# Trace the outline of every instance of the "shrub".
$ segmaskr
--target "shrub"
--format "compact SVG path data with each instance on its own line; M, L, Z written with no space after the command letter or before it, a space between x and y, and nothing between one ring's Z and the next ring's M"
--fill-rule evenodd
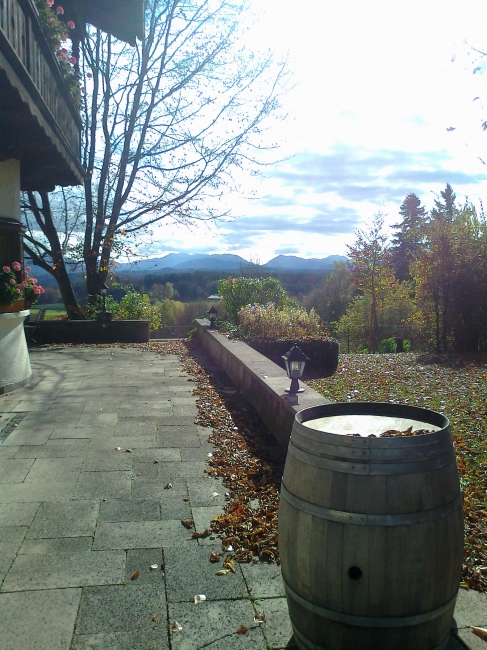
M254 279L252 278L231 278L218 280L218 293L222 296L224 305L228 314L236 324L239 322L239 312L241 308L247 305L265 305L269 303L273 303L277 309L284 307L288 301L287 292L279 280L271 277Z
M397 352L397 339L393 337L385 339L379 342L379 353L393 353ZM403 339L403 351L410 351L411 347L411 343L409 339Z
M309 313L304 308L296 307L277 309L273 302L263 306L256 304L244 307L238 312L240 333L245 337L263 339L302 339L322 336L327 334L320 318L312 308Z
M281 367L286 368L282 356L291 349L295 343L310 360L305 367L305 378L310 369L319 370L322 375L327 376L331 375L337 370L339 349L337 340L330 337L325 336L300 340L295 338L275 340L249 340L248 345L259 352Z
M154 331L159 329L161 324L161 314L159 310L155 305L151 305L149 296L146 294L141 294L134 290L130 290L123 297L118 304L115 314L116 318L126 320L146 319L150 320L150 329Z

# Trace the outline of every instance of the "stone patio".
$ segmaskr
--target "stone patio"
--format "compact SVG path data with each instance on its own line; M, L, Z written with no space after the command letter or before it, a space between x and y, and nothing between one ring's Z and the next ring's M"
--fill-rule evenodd
M207 440L210 430L195 425L196 399L191 393L194 386L174 355L164 357L134 348L69 348L37 349L30 352L35 382L0 398L0 650L165 650L197 650L262 650L294 647L279 568L275 564L237 565L237 573L219 577L208 559L211 551L222 551L218 537L195 540L181 524L182 519L194 519L198 531L208 527L212 517L222 512L224 487L204 473L206 457L213 446ZM448 650L487 648L486 643L471 633L470 625L487 626L487 603L485 594L461 590L456 610L456 629ZM266 612L266 622L261 627L254 622L255 610ZM168 625L176 621L183 627L180 633L168 633ZM207 601L195 605L195 594L206 594ZM247 634L236 634L241 625L248 628Z

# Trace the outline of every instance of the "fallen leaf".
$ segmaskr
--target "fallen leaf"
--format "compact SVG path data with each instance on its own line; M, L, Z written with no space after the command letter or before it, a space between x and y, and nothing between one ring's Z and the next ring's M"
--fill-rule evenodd
M487 641L487 630L483 628L477 627L472 627L471 629L472 633L473 633L482 639Z
M158 623L159 621L157 615L155 615L157 614L153 615L152 620L153 622Z
M132 574L130 578L131 580L135 580L139 577L140 573L138 569L136 572Z
M167 483L164 487L164 489L171 489L173 487L171 483Z
M199 533L197 532L192 532L192 538L196 539L200 539L199 538L203 539L209 536L211 534L210 533L209 529L205 529L204 531Z
M216 497L220 494L217 492L212 492L211 496L214 497Z
M236 569L235 565L233 561L230 557L226 557L223 563L224 568L225 568L229 570L233 573L236 573Z
M220 561L220 556L218 553L212 552L209 559L211 563L216 563Z
M265 614L264 612L256 612L254 615L254 622L259 625L264 623L266 619Z
M206 601L206 595L202 594L198 594L194 596L194 600L195 604L198 604L204 601Z
M237 631L238 634L246 634L248 628L244 626L241 626Z
M123 450L128 453L132 453L132 450L129 448Z
M181 520L181 524L186 528L189 529L193 527L194 525L194 521L192 520Z
M189 502L189 498L188 497L184 497L183 500L185 502Z
M175 621L171 624L170 629L171 633L177 633L181 632L182 628L182 626L176 621Z
M230 569L219 569L215 574L215 575L220 576L227 575L231 572Z
M121 449L121 447L116 447L115 450L120 451Z
M159 565L157 564L152 564L151 566L150 564L150 569L153 570L157 570L159 567Z
M156 459L156 460L153 461L154 464L158 464L160 461Z

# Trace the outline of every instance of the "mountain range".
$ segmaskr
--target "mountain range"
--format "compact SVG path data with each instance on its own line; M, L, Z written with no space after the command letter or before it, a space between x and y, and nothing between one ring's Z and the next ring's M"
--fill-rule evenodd
M156 273L176 271L184 272L201 270L212 271L239 271L248 267L250 263L238 255L230 254L205 254L171 253L161 258L155 258L137 261L131 264L125 263L118 263L115 272L122 273L130 272L135 273ZM292 272L323 271L332 270L334 261L347 261L346 257L338 255L333 255L320 259L316 258L306 259L295 256L279 255L260 267L269 271L287 271Z

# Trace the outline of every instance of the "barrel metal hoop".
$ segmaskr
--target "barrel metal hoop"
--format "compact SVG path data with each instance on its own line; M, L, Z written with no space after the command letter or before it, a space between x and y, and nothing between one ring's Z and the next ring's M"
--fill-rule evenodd
M297 628L294 623L292 623L293 633L303 646L304 646L309 650L327 650L324 646L318 645L313 642L305 637ZM432 650L446 650L450 639L450 634L442 643Z
M433 444L394 448L390 447L356 446L347 446L340 444L342 441L332 444L321 439L315 439L305 435L295 426L292 432L292 443L301 450L320 457L355 462L361 459L371 460L378 463L390 462L399 463L413 462L417 460L427 460L441 456L446 453L451 453L454 448L450 438L443 441L437 441Z
M319 518L339 523L346 524L368 526L398 526L422 524L442 518L450 514L462 506L463 496L461 492L454 500L442 506L420 512L395 514L375 514L357 513L335 510L331 509L311 503L300 498L289 492L282 482L280 496L292 506L298 510Z
M356 461L344 461L328 459L328 458L311 454L297 446L291 438L287 452L300 461L310 466L342 473L365 475L383 475L387 476L412 474L428 472L434 470L439 469L456 461L452 451L437 457L437 458L424 461L419 460L414 462L406 463L384 463Z
M397 628L415 626L422 624L435 619L447 612L454 607L457 597L456 593L452 599L442 606L434 610L417 615L400 617L371 617L346 614L323 608L310 602L299 595L291 588L283 578L286 594L290 598L305 609L323 618L347 625L370 628Z

